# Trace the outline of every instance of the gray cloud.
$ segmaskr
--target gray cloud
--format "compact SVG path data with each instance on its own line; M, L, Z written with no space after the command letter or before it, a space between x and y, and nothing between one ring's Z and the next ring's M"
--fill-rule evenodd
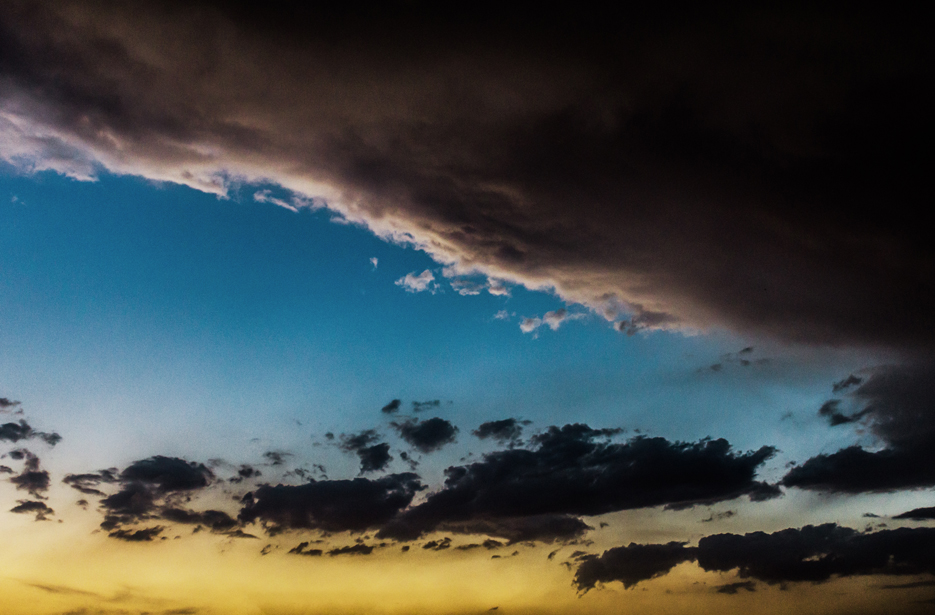
M426 454L439 450L446 445L455 441L458 429L450 422L437 416L423 421L412 419L391 423L401 438L421 452Z
M269 179L395 241L423 248L456 277L476 273L534 289L550 288L569 303L584 303L629 333L657 328L722 326L807 343L930 345L935 337L932 245L922 218L929 170L922 162L934 134L926 28L897 8L768 8L750 5L729 13L699 9L677 19L647 7L601 11L498 9L494 20L481 5L451 9L392 3L369 12L289 2L254 10L240 3L166 1L137 4L9 0L0 7L0 157L26 170L53 169L77 178L92 177L99 167L224 194L234 181Z

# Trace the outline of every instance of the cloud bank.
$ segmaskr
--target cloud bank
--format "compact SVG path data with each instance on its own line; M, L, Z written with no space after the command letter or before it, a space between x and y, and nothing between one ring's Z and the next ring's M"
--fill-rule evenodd
M515 8L384 3L361 10L330 4L281 3L260 9L244 3L158 1L141 6L106 2L8 0L0 8L0 158L29 172L50 169L83 180L107 171L184 184L221 195L238 182L273 181L300 198L278 199L291 208L322 204L382 236L425 249L454 276L476 273L510 284L553 289L569 303L583 303L630 332L657 328L722 326L790 341L916 348L935 341L932 243L923 222L928 182L926 155L933 137L931 80L923 22L898 9L740 7L730 13L699 8L672 19L668 10L642 7L596 11L541 7L534 16ZM408 290L424 290L432 280L423 272L399 280Z

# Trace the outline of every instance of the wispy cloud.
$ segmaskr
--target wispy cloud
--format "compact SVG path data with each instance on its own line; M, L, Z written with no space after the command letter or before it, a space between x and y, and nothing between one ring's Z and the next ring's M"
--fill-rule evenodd
M434 274L427 269L418 275L414 272L407 274L394 283L403 288L408 292L416 293L426 291L434 292L436 287Z

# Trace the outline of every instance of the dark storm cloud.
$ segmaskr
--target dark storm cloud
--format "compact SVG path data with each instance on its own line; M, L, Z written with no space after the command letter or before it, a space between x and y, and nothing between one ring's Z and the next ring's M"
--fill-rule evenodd
M48 516L54 514L54 510L48 506L43 502L37 501L19 500L16 506L9 511L13 513L26 514L35 514L36 521L43 521L48 519Z
M481 424L472 434L480 439L491 439L503 444L518 443L522 433L523 426L531 424L531 421L523 421L513 418L509 418L500 420L490 421Z
M310 481L306 484L297 486L279 485L275 486L265 485L246 496L238 518L245 523L261 521L272 534L288 529L312 529L335 532L348 531L358 532L380 527L409 505L416 493L425 488L414 473L392 474L375 480L359 478L351 480Z
M0 413L10 412L12 409L17 407L21 405L21 402L12 400L8 398L4 397L0 397Z
M895 519L924 520L935 520L935 507L925 507L911 510L893 517Z
M831 400L823 405L819 413L830 420L831 425L858 423L866 426L883 447L879 450L870 450L856 445L828 454L817 455L789 471L782 481L782 485L818 491L851 493L891 491L935 486L935 361L917 360L907 364L877 368L847 395L847 402L857 408L845 414L843 400Z
M21 419L18 423L7 423L0 425L0 441L5 441L15 443L21 440L39 439L52 446L56 445L61 440L61 436L56 433L37 432L26 421Z
M346 451L354 453L360 458L360 474L384 470L393 458L389 452L389 444L377 442L382 437L374 430L366 430L357 434L341 435L341 448Z
M589 305L628 332L670 327L719 325L810 343L931 345L935 336L932 245L924 221L933 126L926 22L895 7L742 6L730 11L700 8L679 12L640 5L606 10L538 7L535 13L505 6L387 3L370 6L297 3L151 2L144 5L102 2L9 0L0 6L1 157L29 170L52 169L86 178L102 167L224 194L233 177L269 178L381 233L423 247L455 276L475 272L511 284L554 288L565 300Z
M576 572L575 583L580 590L587 591L599 583L622 581L626 587L665 574L681 562L694 561L705 571L729 572L734 570L741 578L761 581L771 584L798 582L822 583L832 578L878 574L889 575L935 574L935 528L906 528L866 533L832 524L783 530L773 533L721 534L703 537L696 547L688 547L681 543L646 545L632 544L607 550L600 557L585 560Z
M533 449L510 449L486 454L481 462L447 469L444 487L426 498L425 502L408 510L380 531L383 536L411 539L437 528L453 531L461 524L471 527L485 523L493 528L512 519L529 520L536 518L564 523L566 530L581 532L586 527L575 515L597 515L620 510L660 506L683 508L733 499L745 495L756 501L779 495L777 488L755 480L756 469L774 454L773 447L764 447L755 452L735 453L726 440L705 440L695 443L670 442L662 438L636 437L624 443L607 441L620 430L594 429L582 424L551 428L532 438Z
M391 423L401 438L421 452L427 454L438 450L446 445L455 441L458 429L450 422L437 416L423 421L412 419Z

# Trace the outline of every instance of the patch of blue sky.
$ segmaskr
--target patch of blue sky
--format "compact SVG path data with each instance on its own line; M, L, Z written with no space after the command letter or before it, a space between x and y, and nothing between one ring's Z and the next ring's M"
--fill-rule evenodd
M461 455L472 430L483 421L513 416L533 420L532 429L570 422L626 427L672 438L727 437L751 449L781 434L781 415L820 402L821 390L843 369L832 360L824 371L811 369L790 380L790 368L774 358L770 365L744 367L728 361L718 373L706 368L747 343L727 334L689 336L663 332L629 336L614 332L608 322L593 314L532 333L520 332L520 320L566 307L555 295L513 287L509 296L460 295L443 276L442 266L418 250L385 242L358 226L334 223L330 211L279 207L269 199L290 200L273 186L240 186L227 200L179 186L105 175L96 182L78 182L49 173L26 176L8 172L0 175L0 194L8 195L0 211L0 395L15 396L67 438L61 445L67 455L69 441L99 446L71 450L102 467L154 453L235 457L243 444L259 438L253 446L297 450L325 432L348 432L387 424L379 408L396 397L411 412L411 401L441 400L437 413L461 427ZM407 292L395 281L428 270L434 273L436 292Z

